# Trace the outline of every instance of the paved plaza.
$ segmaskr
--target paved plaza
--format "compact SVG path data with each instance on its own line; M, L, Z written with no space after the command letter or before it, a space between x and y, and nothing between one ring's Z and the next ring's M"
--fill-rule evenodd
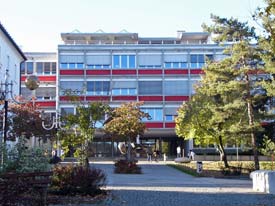
M132 206L200 206L275 206L275 195L252 192L252 181L247 179L223 179L211 178L193 177L183 173L173 168L167 166L162 163L155 163L139 162L142 168L143 174L135 175L131 174L127 175L113 173L113 162L95 162L92 165L105 171L108 177L108 183L106 189L111 191L110 197L105 201L103 205L108 205L119 206L119 205Z

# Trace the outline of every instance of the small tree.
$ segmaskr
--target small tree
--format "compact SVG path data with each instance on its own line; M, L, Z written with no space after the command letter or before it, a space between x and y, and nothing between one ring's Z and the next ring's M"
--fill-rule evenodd
M119 107L113 110L109 119L105 124L104 127L105 132L120 139L122 141L124 141L128 143L127 155L127 160L131 162L131 142L133 142L137 136L138 135L142 135L144 132L146 128L145 123L141 121L145 118L150 118L149 114L144 112L140 110L140 106L144 103L140 102L130 102L132 103L127 103L123 104Z
M104 115L109 112L109 107L107 104L100 102L91 102L88 106L82 105L77 106L76 110L76 114L70 114L65 117L67 131L61 131L63 137L62 140L62 146L66 151L70 151L70 147L74 147L75 149L74 155L80 158L80 163L88 168L89 162L88 163L89 151L89 144L93 139L95 134L97 122L104 121Z
M261 153L267 156L270 156L272 160L272 171L274 168L274 163L275 147L275 142L268 138L269 137L264 137L263 142L263 149L262 147L260 151L263 152Z

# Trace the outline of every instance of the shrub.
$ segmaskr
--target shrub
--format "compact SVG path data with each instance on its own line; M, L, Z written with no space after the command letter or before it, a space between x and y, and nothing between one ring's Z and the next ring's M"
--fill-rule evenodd
M86 168L82 166L78 166L68 165L66 166L58 165L53 168L53 175L51 188L50 192L57 194L66 195L75 195L79 194L84 195L91 195L93 196L102 193L101 187L106 186L106 175L102 170L94 168Z
M113 165L115 166L114 173L132 174L141 174L141 166L140 168L137 164L136 165L137 161L119 160Z

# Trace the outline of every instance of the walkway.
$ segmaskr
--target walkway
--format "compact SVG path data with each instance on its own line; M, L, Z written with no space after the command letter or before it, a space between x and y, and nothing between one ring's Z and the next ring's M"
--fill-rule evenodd
M91 165L102 169L107 173L108 181L107 189L112 191L112 196L103 205L121 206L119 205L132 206L186 206L222 206L275 206L275 196L266 194L256 193L252 191L252 180L223 179L207 178L196 178L178 171L160 163L155 163L149 164L146 162L141 162L143 174L137 175L133 175L113 174L113 162L98 162Z

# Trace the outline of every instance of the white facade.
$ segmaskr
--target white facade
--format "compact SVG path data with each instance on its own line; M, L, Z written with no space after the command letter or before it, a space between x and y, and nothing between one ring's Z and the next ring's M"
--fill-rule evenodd
M22 52L8 33L5 29L0 22L0 80L3 84L4 83L6 70L8 70L8 83L12 82L13 84L13 93L15 96L19 94L20 88L20 63L27 59L26 58Z

